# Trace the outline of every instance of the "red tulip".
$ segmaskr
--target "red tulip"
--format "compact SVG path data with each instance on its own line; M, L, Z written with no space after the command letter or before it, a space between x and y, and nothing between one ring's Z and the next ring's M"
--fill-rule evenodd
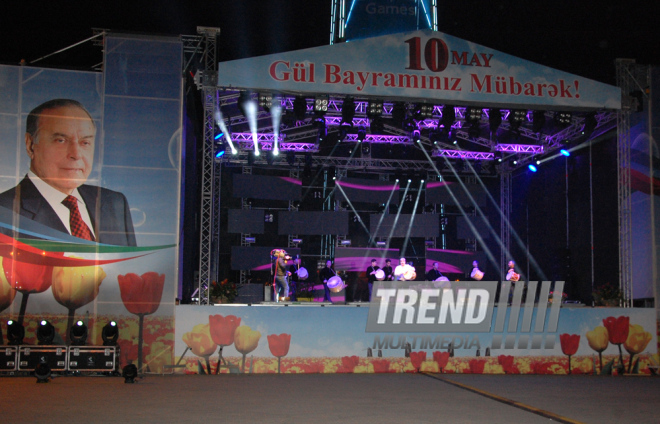
M2 265L6 277L10 285L16 290L25 294L30 293L40 293L50 289L52 282L53 266L48 266L16 261L4 256L2 260Z
M471 373L476 374L483 374L486 361L477 359L473 359L469 361L469 365Z
M345 357L341 357L341 359L343 367L351 371L358 365L359 361L359 357L357 356L343 356Z
M419 371L420 368L423 362L426 361L426 352L422 351L418 352L410 352L410 359L412 364L415 369L415 370Z
M291 335L283 333L279 335L268 335L267 338L269 348L273 356L280 358L287 355L290 347Z
M603 323L608 332L609 338L609 342L613 344L621 344L626 342L628 337L629 331L629 317L625 316L621 316L617 318L609 317L603 320Z
M437 362L439 369L443 369L447 366L450 355L449 352L445 352L435 351L433 353L433 358L435 362Z
M228 346L234 344L234 335L235 331L240 325L241 319L233 315L229 315L225 317L221 315L210 315L209 317L210 331L213 342L220 346Z
M164 274L159 274L155 272L147 272L141 276L131 273L124 275L119 275L118 279L122 301L129 312L138 315L146 315L153 314L159 307L162 296L165 278Z
M570 356L575 354L578 350L580 339L580 335L574 334L573 335L569 334L560 334L560 340L561 348L563 353Z
M499 355L497 358L499 363L502 367L505 372L505 373L509 374L518 373L517 369L514 365L514 357L510 355Z
M385 373L389 372L389 369L390 361L389 361L385 359L375 359L371 361L373 366L375 374L376 373Z

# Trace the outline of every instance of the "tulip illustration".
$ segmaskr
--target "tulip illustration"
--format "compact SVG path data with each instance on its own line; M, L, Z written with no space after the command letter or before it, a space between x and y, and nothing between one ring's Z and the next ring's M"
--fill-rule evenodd
M385 359L373 359L372 362L374 373L385 373L389 372L389 369L390 361L389 361Z
M68 316L66 334L67 345L70 344L70 330L74 323L75 310L93 301L98 295L100 286L106 274L101 267L93 266L88 266L84 267L54 267L52 277L52 290L55 300L63 306L68 309Z
M606 327L598 326L593 330L586 333L587 338L589 346L599 354L600 368L602 372L603 365L602 360L602 352L608 347L609 341L609 336Z
M210 374L211 372L209 357L214 353L217 347L211 336L209 324L199 324L194 326L192 331L186 333L182 336L182 340L191 351L197 356L204 358L206 363L208 373Z
M9 307L15 298L16 290L14 290L8 281L3 270L2 261L0 261L0 312Z
M445 352L435 351L433 353L433 358L435 362L437 362L440 372L442 373L444 368L446 368L450 356L449 352Z
M571 356L577 352L579 345L580 339L580 335L574 334L560 334L560 340L561 348L563 353L568 356L568 374L572 374L571 365Z
M141 371L143 356L143 338L144 316L155 313L159 306L164 286L165 275L154 272L147 272L141 276L131 273L125 275L118 275L118 281L120 290L121 298L127 310L133 314L138 315L139 321L138 348L138 370Z
M645 331L642 325L630 325L628 338L624 344L624 347L629 354L630 354L628 372L631 373L632 369L633 360L633 356L642 352L646 348L652 337L650 333Z
M420 372L419 371L423 362L426 361L426 352L424 351L420 351L418 352L411 352L410 355L410 359L412 364L415 369L416 372Z
M287 355L290 347L291 335L283 333L279 335L268 335L267 339L270 351L273 356L277 357L278 361L278 374L281 373L281 358Z
M486 360L480 359L473 359L468 362L470 370L471 373L476 374L483 374L486 362Z
M49 289L52 283L53 266L49 266L24 262L10 258L4 257L2 260L2 265L5 277L13 289L22 293L22 297L18 322L22 326L29 296L31 293L40 293Z
M514 363L515 358L513 356L509 355L499 355L497 358L499 363L507 374L515 374L519 372L515 366Z
M621 345L627 341L629 332L629 317L625 316L621 316L617 318L609 317L603 320L603 323L608 332L609 338L609 342L618 346L620 355L619 359L619 363L617 367L619 374L623 374L625 370L623 363L622 349Z
M245 373L245 367L246 355L256 349L258 345L259 340L261 336L261 332L252 330L249 326L241 326L236 329L234 336L234 342L236 350L243 355L241 368Z
M353 372L355 367L359 364L359 357L354 355L352 356L345 356L341 357L342 367L346 370Z
M221 363L226 365L226 362L222 356L223 348L234 343L234 338L235 330L240 326L241 318L231 315L224 317L218 314L209 316L210 333L213 340L220 348L219 353L218 364L216 370L216 374L219 373Z

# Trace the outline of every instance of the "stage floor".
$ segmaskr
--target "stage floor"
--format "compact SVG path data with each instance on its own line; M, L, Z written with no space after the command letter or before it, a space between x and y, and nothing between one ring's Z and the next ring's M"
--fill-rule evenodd
M0 377L0 396L2 400L2 417L5 422L94 423L142 423L187 422L207 423L219 421L233 423L375 423L544 423L553 422L620 423L657 423L660 400L660 377L543 376L404 374L307 374L303 375L188 375L170 376L150 375L135 384L125 384L122 377L57 377L47 384L37 384L33 377ZM446 381L459 383L468 387L458 387ZM506 401L519 402L515 406Z

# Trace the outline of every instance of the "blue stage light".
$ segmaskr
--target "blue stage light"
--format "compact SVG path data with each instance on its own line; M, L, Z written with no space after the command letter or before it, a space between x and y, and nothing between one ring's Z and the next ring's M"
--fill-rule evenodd
M215 140L217 140L224 136L224 132L222 132L218 133L215 137Z
M221 157L225 154L225 150L224 149L222 150L217 152L216 157L216 158L220 158Z
M533 172L537 172L537 168L533 164L529 164L528 167L529 170Z
M570 152L568 150L562 149L560 151L562 155L566 156L566 157L570 156Z

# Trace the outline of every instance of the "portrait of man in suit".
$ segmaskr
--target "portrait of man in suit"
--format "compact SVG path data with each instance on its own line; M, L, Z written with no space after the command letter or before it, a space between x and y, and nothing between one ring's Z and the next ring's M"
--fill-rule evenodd
M128 202L122 193L86 184L93 167L96 133L96 126L90 114L80 102L69 99L52 99L38 106L31 111L26 121L25 145L30 161L30 167L27 174L17 186L0 194L0 206L13 211L14 221L11 225L21 227L30 220L76 237L105 244L128 246L137 246Z

